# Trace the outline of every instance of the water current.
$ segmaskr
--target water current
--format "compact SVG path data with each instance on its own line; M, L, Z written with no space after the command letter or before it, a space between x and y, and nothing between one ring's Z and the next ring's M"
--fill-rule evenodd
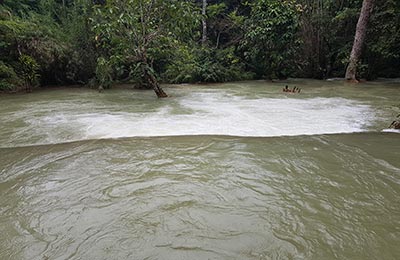
M28 95L2 95L0 101L0 259L256 259L400 259L400 134L386 128L400 111L400 83L396 81L379 81L355 86L339 81L292 80L278 83L258 81L211 85L193 85L165 86L170 98L157 100L152 92L116 88L102 93L82 88L41 90ZM281 90L286 84L302 88L301 94L285 93Z

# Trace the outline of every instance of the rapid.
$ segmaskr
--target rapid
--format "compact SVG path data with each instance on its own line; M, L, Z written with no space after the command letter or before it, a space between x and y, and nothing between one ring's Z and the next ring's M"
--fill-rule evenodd
M400 111L400 81L380 81L353 85L340 81L323 81L294 79L286 82L270 82L258 81L203 85L178 85L164 86L170 98L157 100L152 92L116 88L100 93L85 88L40 90L28 95L2 95L0 99L0 259L400 259L400 136L398 131L386 129ZM301 87L301 94L281 92L285 85Z

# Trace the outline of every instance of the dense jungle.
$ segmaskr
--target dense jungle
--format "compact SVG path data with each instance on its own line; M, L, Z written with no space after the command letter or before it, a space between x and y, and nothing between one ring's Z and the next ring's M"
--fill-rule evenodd
M362 6L362 0L256 0L252 1L236 0L214 1L171 0L165 1L151 0L1 0L0 8L0 91L11 91L53 85L86 85L96 88L108 88L117 83L133 83L136 87L161 89L157 82L169 83L223 82L256 79L310 78L317 79L344 77L348 66ZM393 0L375 0L372 8L366 11L371 14L364 29L366 35L362 41L360 53L354 63L357 70L356 79L371 79L400 77L400 2ZM159 92L159 97L166 94Z

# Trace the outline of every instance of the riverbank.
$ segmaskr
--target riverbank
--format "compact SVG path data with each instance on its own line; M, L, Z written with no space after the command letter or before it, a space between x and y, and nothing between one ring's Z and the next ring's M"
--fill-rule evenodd
M210 86L215 87L222 86L228 84L251 84L252 82L256 82L262 84L288 84L292 87L295 85L299 85L299 87L306 82L320 82L322 86L328 82L333 82L345 84L349 86L363 86L363 84L369 85L371 84L396 85L398 84L400 88L400 78L380 78L374 81L361 80L358 84L354 83L348 82L343 78L331 78L324 80L301 78L290 78L286 80L253 80L239 81L216 83L206 83L202 82L196 83L185 83L179 84L163 83L162 86L168 88L184 88L190 86ZM90 89L94 91L98 91L99 90L88 85L49 85L38 87L33 89L33 92L42 91L60 90L69 89ZM118 83L112 85L110 89L125 89L142 90L146 91L148 89L142 89L135 87L135 83ZM17 94L22 95L31 93L26 93L25 89L21 87L16 91L0 91L0 95L13 95Z

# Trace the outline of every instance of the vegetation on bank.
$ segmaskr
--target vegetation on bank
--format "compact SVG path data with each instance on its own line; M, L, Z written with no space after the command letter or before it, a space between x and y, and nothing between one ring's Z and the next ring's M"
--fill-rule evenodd
M159 97L163 94L158 82L180 83L189 82L221 82L248 79L299 77L317 78L344 77L352 48L356 28L363 0L256 0L252 1L238 0L18 0L0 0L0 90L13 91L23 88L30 92L34 86L62 84L88 84L95 87L109 88L113 82L134 82L138 87L154 89ZM375 0L375 6L371 11L363 50L357 66L357 77L371 79L379 77L400 77L400 2L396 0Z

